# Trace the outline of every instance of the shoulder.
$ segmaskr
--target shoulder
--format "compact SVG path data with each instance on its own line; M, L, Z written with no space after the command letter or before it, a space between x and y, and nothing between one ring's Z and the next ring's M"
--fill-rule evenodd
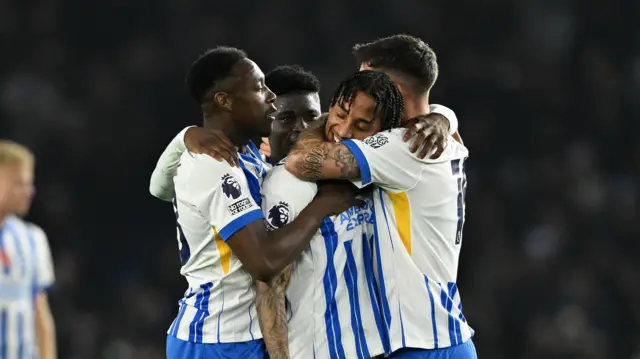
M19 232L20 234L25 233L33 237L42 237L46 239L46 235L43 229L39 226L31 222L29 222L19 217L11 215L13 216L8 217L6 221L6 225L12 230Z
M192 191L205 189L209 191L213 188L217 188L217 184L236 182L240 184L247 182L245 176L241 168L230 166L226 161L219 161L207 155L201 154L194 154L185 152L182 156L177 174L174 179L176 188L187 187Z
M29 230L33 233L40 236L46 236L46 234L42 228L38 225L34 223L30 222L25 222L26 225Z
M296 218L302 209L306 207L313 199L317 192L317 185L313 182L302 181L288 171L282 164L274 167L269 173L263 183L262 194L263 197L262 206L265 217L265 223L268 229L272 230L282 227Z
M179 174L195 173L202 174L218 174L223 172L227 172L233 169L226 161L219 161L208 155L202 154L195 154L185 151L181 156L180 163Z
M38 225L24 220L24 224L31 238L35 241L35 245L40 246L44 245L48 245L48 239L46 234L44 230Z
M452 161L457 159L461 159L469 157L469 150L462 144L458 142L451 136L449 136L444 150L440 156L435 159L430 159L427 155L422 161L430 164L434 164Z
M370 136L361 141L362 145L365 145L373 149L388 149L399 145L403 147L408 149L408 145L403 141L404 129L397 128L399 129L393 129L389 131L383 131Z
M265 195L270 195L277 193L281 195L292 196L301 195L309 192L313 197L317 191L317 186L315 182L304 181L298 178L286 169L284 165L278 164L271 169L264 180L262 188ZM284 160L280 162L283 163Z

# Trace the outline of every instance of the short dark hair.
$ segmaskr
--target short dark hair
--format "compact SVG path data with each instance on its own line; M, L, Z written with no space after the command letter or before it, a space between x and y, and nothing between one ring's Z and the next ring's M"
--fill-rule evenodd
M235 64L248 57L245 51L233 47L219 46L208 50L197 58L193 63L189 69L186 76L186 81L191 97L201 104L207 91L216 85L216 83L229 77Z
M379 113L381 120L382 130L391 130L389 129L400 127L403 118L404 106L404 100L398 88L388 75L382 72L376 71L367 70L357 72L346 78L340 83L335 91L331 102L331 106L341 103L347 103L351 106L358 92L363 92L372 97L376 104L374 110L374 115Z
M402 35L395 35L364 44L356 44L353 48L353 53L359 65L364 63L375 69L386 70L410 77L413 81L413 89L418 92L424 92L429 91L436 81L438 74L438 66L435 52L425 42L418 38L408 35L400 34Z
M265 84L278 96L296 93L316 93L320 91L320 82L315 75L298 65L284 65L275 68L265 75Z

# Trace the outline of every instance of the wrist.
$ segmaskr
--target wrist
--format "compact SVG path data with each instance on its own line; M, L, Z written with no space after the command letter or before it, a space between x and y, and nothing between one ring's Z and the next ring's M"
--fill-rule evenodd
M330 216L331 212L330 207L331 209L331 204L329 200L322 197L315 197L312 201L307 207L306 209L309 209L309 215L312 222L317 223L321 223L326 217Z

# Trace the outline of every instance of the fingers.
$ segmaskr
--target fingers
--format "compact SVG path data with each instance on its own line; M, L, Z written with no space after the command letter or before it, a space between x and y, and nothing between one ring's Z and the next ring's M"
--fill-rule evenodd
M407 130L404 135L403 140L406 142L414 136L424 128L424 124L421 122L417 120L413 119L406 123L404 127L408 129Z
M423 159L424 159L427 154L433 152L435 147L436 147L437 138L433 133L426 138L424 142L421 143L421 151L417 154L418 158Z
M263 138L263 142L261 143L259 151L260 151L260 153L268 157L272 156L271 155L270 145L267 138Z
M432 135L433 133L430 128L417 133L414 137L414 139L409 148L410 152L414 153L420 149Z
M436 146L436 150L430 157L430 159L436 159L440 157L444 150L446 145L446 140L442 139L443 140L437 141ZM420 157L423 158L425 157Z
M199 143L204 150L203 152L208 154L219 161L225 161L233 167L240 167L240 162L235 145L224 135L219 135L218 132L212 132Z
M231 152L227 149L218 148L216 149L210 149L205 153L212 157L218 161L226 161L230 166L235 167L240 167L240 161L237 152Z
M230 140L228 137L215 134L215 135L210 137L208 143L211 145L220 145L235 150L235 146Z

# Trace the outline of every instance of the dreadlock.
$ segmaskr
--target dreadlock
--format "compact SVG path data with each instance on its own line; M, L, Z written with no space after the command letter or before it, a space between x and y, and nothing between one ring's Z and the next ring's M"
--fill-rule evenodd
M335 91L331 102L331 106L338 104L349 104L350 109L358 92L363 92L372 97L375 103L374 114L379 114L381 120L382 130L388 130L399 127L403 118L404 102L402 95L397 87L385 73L377 71L366 70L357 72L346 78L340 83Z

